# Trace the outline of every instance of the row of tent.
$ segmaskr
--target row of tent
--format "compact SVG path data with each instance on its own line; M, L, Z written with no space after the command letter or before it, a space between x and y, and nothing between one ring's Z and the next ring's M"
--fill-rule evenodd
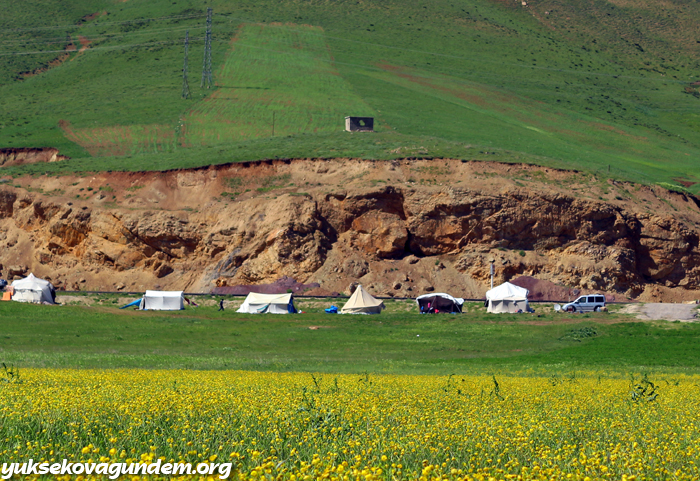
M513 313L530 311L528 299L529 290L507 282L486 292L486 302L487 312L494 313ZM296 313L292 294L269 294L249 293L237 312L242 313L275 313L279 314ZM417 297L416 301L421 313L461 313L464 302L464 298L457 298L445 293L431 293ZM339 311L343 314L379 314L385 307L382 301L373 297L360 284L346 303Z
M250 293L240 307L237 312L246 313L271 313L278 314L297 313L296 309L293 303L293 297L291 293L287 294L277 294L271 295L254 293ZM133 307L142 310L180 310L184 309L185 303L191 303L188 299L184 297L184 291L161 291L147 290L142 298L135 300L128 304L120 308L123 309Z
M526 312L530 310L528 300L529 290L507 282L486 292L486 302L487 312L500 313ZM9 288L3 294L3 300L11 300L25 302L55 304L55 288L49 281L38 278L31 274L26 278L13 281ZM250 292L237 312L242 313L268 313L279 314L296 313L292 294L263 294ZM182 310L188 301L184 296L183 291L161 291L147 290L143 297L123 306L122 309L132 306L142 310ZM430 293L415 298L421 313L461 313L464 300L445 293ZM341 313L358 314L379 314L385 307L382 301L373 297L360 284L340 311Z
M271 294L249 293L237 312L242 313L273 313L277 314L296 313L292 294ZM339 312L343 314L379 314L385 307L384 303L367 292L360 284ZM444 293L420 295L416 300L422 313L433 313L440 312L459 313L464 302L462 298L456 298ZM336 308L326 312L337 312Z
M292 294L265 294L250 292L236 312L255 314L261 313L278 314L296 313ZM180 291L153 291L149 290L140 298L122 307L122 309L133 307L143 310L179 310L184 309L184 293ZM366 291L362 286L358 286L356 290L339 312L344 313L379 314L385 307L382 301L375 298Z
M237 312L254 314L259 313L270 313L277 314L296 313L297 311L293 303L293 297L291 293L285 294L263 294L250 292L248 295L237 311ZM379 314L385 307L382 301L371 296L360 284L340 311L341 313L360 314Z
M250 293L237 312L242 313L293 313L297 312L293 304L292 294L269 295L254 293ZM379 314L385 307L384 303L367 292L360 284L339 312L343 314ZM451 313L461 313L464 299L456 298L444 293L420 295L416 300L421 312L428 313L446 312ZM326 312L337 312L334 310Z

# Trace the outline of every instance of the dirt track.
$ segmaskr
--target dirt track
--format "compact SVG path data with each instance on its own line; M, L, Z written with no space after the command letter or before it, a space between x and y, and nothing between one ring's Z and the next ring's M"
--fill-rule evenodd
M625 307L622 312L633 314L637 314L637 318L643 320L665 320L672 321L676 320L685 321L695 321L698 306L695 304L659 303L649 303L645 304L634 304Z

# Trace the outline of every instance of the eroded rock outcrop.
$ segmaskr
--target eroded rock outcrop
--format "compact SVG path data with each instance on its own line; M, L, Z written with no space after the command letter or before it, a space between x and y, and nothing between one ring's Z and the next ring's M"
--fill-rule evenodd
M378 294L412 296L431 289L452 290L466 297L481 298L490 278L490 263L494 261L498 282L526 274L571 287L637 296L654 291L656 296L696 297L700 287L699 210L695 199L652 187L637 187L637 198L626 202L601 198L618 184L599 180L600 190L577 196L564 171L547 171L547 183L531 181L527 187L518 186L505 175L490 184L494 170L524 177L536 167L442 161L443 182L437 182L428 161L385 163L338 160L243 164L167 173L103 173L90 178L46 178L43 191L63 192L54 196L37 193L39 179L26 179L23 188L0 186L0 237L4 243L0 256L2 266L23 266L65 288L114 289L116 285L137 290L154 287L207 291L214 287L273 282L284 276L308 283L316 282L329 291L345 292L352 282L360 282ZM420 172L430 172L430 183L421 183ZM5 267L3 276L18 275ZM554 189L552 179L564 184Z
M41 162L53 162L67 160L68 156L59 155L59 150L51 147L45 147L41 148L4 148L0 149L0 166L13 166Z

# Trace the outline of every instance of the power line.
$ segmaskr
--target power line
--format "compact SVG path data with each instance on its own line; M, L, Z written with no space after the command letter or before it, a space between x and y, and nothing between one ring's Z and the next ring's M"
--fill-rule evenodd
M605 72L597 72L574 70L563 68L536 66L517 63L486 59L476 59L476 58L407 48L350 39L343 37L336 37L320 33L311 32L283 25L268 25L294 32L302 32L308 35L317 36L342 42L347 42L380 48L389 49L469 61L477 61L481 63L489 63L520 68L550 71L575 75L588 75L635 80L648 80L656 82L684 84L687 83L680 80L662 79L650 77L631 76ZM92 24L88 26L99 25L122 24L177 18L197 18L203 15L189 15L185 16L162 17L147 19L138 19L122 22L109 22ZM211 16L208 8L207 15L207 27L209 31L209 45L211 41ZM250 20L219 14L235 20L239 20L249 23L258 23ZM54 27L39 27L36 29L60 28L60 26ZM205 54L207 50L206 42L207 38L205 36ZM352 53L357 55L357 51ZM206 65L202 68L206 70ZM76 26L71 25L74 29Z
M205 45L202 76L200 88L201 87L211 88L212 84L211 61L211 36L212 16L213 8L209 7L207 10L207 15L205 39Z
M576 71L564 69L558 69L549 67L548 70L555 70L567 74L573 74L599 76L601 75L624 79L648 80L658 82L658 81L676 84L676 83L685 84L686 82L677 80L653 78L654 77L635 77L605 73L598 73L587 71ZM116 50L120 49L171 43L167 41L122 45L102 47L93 47L88 50ZM372 66L345 62L341 62L319 58L313 60L369 70L384 71L385 69L379 68ZM8 52L0 53L0 56L17 55L24 55L52 53L65 53L65 50L44 50L46 51L24 52ZM138 32L133 32L128 35L146 35L161 32L167 32L180 30L187 27L173 27L168 28ZM347 42L358 43L377 46L377 47L392 48L417 52L415 50L357 41L343 38L325 36L327 38L331 38ZM211 75L211 26L208 20L208 45L209 55L208 72L209 88L212 84ZM309 35L320 37L324 37L324 34L319 34L306 30L290 28L286 26L270 25L294 32L302 32ZM491 63L496 63L505 66L510 66L518 68L547 68L492 60ZM238 42L236 45L246 47L282 53L276 50ZM607 90L616 88L609 85L602 86L583 84L586 87L598 90ZM497 79L505 77L502 75L485 75L483 74L476 77ZM620 88L629 92L644 92L651 91L651 89L636 89L630 90L626 88ZM435 74L431 75L419 74L414 73L415 76L429 78L439 78ZM466 57L453 56L453 57L469 61L477 61L477 59ZM684 109L661 109L672 111L687 111ZM207 69L207 62L203 67L203 77ZM205 36L205 53L207 49L207 36ZM452 79L462 82L465 80L457 77ZM353 52L353 54L362 57L368 56ZM535 91L543 89L532 88L528 91ZM433 54L432 52L419 51L420 53ZM547 84L547 80L542 79L540 83ZM128 22L120 22L123 23L132 23L140 20L135 20ZM568 95L564 94L564 97L573 97L572 95ZM521 94L524 89L517 89ZM313 52L316 49L310 48L309 51ZM553 84L558 84L558 82L549 82ZM574 87L570 83L567 87ZM583 97L581 94L574 97ZM445 75L437 72L439 76ZM563 92L557 92L560 96ZM112 38L119 38L116 35ZM160 17L163 18L172 18L170 17ZM121 37L128 36L123 34ZM223 42L221 39L217 42ZM280 43L288 43L284 41ZM459 75L456 71L455 74Z
M370 71L387 72L384 68L371 65L338 61L333 59L326 59L311 55L306 55L302 53L294 52L295 56L303 56L310 60L337 65L341 65ZM450 80L465 83L464 79L453 76L456 74L448 74L438 73L428 74L423 71L419 73L412 69L405 67L410 71L412 76L423 78ZM244 43L239 41L235 43L235 47L245 47L253 49L281 54L287 54L290 52ZM569 84L564 87L582 86L599 90L608 90L614 87L603 86L599 86L588 84ZM505 75L493 74L482 74L476 75L477 78L492 79L502 79L506 77ZM656 91L653 89L636 89L618 88L618 90L624 90L630 92L645 92ZM541 80L537 84L543 84L548 82L553 85L561 85L561 82ZM688 83L676 80L664 80L672 84L679 84L683 85ZM642 80L659 81L659 79L648 77L640 77L636 80ZM500 63L501 65L517 67L522 66L517 64ZM599 74L588 72L588 75L595 76ZM619 76L618 78L628 79L628 77ZM313 53L312 49L308 50ZM524 65L521 67L528 67Z
M328 35L324 33L314 33L284 25L278 25L266 24L272 26L290 31L303 32L309 35L319 36L323 38L381 48L397 50L434 56L491 63L538 70L545 70L578 75L593 75L636 80L641 79L675 83L685 83L681 80L675 81L668 79L656 79L649 77L644 77L614 74L615 73L582 71L552 67L535 66L523 64L497 61L485 59L476 59L462 56L389 45L350 39L345 37L337 37ZM75 24L41 27L12 29L5 29L5 31L29 31L65 28L79 28L97 26L116 25L174 19L201 18L203 14L193 14L191 15L180 15L157 17L116 22L98 22L82 25ZM217 14L227 18L247 23L260 24L254 20L231 16L226 14ZM208 25L211 20L211 15L208 7L207 18Z
M324 33L315 33L308 30L296 29L287 25L263 24L269 27L273 27L294 32L300 32L312 36L316 36L339 41L386 49L395 50L460 60L475 61L482 63L490 63L536 70L554 71L564 73L580 75L593 75L636 80L642 79L674 83L684 83L683 81L624 75L602 72L581 71L562 68L537 66L479 58L469 57L444 53L434 52L376 43L350 39L345 37L337 37L328 35ZM245 23L260 24L260 22L255 22L241 18L229 17L234 20L239 20Z
M104 33L97 37L90 37L91 42L138 36L155 35L163 33L178 32L190 29L200 29L205 27L196 27L178 26L169 28L142 30L144 31L136 31L125 33ZM30 39L0 40L0 45L7 46L27 44L35 45L42 44L50 44L61 43L68 38L67 44L70 39L70 33L66 36Z
M293 52L297 56L303 56L311 60L336 65L341 65L358 70L364 70L388 73L385 68L368 65L344 62L307 55L297 52ZM469 86L476 80L465 79L448 74L438 73L430 74L424 71L418 72L411 70L411 76L430 80L445 80ZM586 84L569 84L564 87L571 88L578 86L589 88L601 91L607 91L611 89L622 90L629 92L642 93L656 91L653 89L635 89L619 88L608 86L602 86ZM551 87L536 88L524 89L520 88L515 91L505 86L495 87L507 90L519 95L526 91L531 92L539 92L544 91L552 93ZM244 47L281 54L288 53L283 51L239 42L234 45ZM562 90L555 93L564 98L576 98L583 99L591 96L588 94L572 94ZM504 75L496 75L481 74L476 76L478 79L503 79ZM679 112L694 111L693 109L663 109L655 107L649 107L654 110L675 111ZM633 106L643 105L628 98L627 103ZM561 82L550 81L550 85L561 85ZM537 84L544 84L549 81L541 80ZM643 81L647 78L639 78ZM313 52L313 49L308 50Z
M182 19L199 18L203 16L203 14L192 14L190 15L182 15L168 16L148 18L127 20L128 21L101 22L97 22L81 25L72 24L48 26L44 27L21 28L9 29L4 29L5 32L11 31L14 32L59 29L71 29L89 27L111 25L121 25L133 23L149 22L163 20Z
M159 45L180 43L176 40L169 40L165 41L149 42L144 43L130 44L126 44L113 46L97 47L92 47L85 50L87 51L114 50ZM10 52L0 53L0 56L21 55L39 55L49 53L70 53L63 49L61 50L50 50L27 52Z
M167 44L176 44L176 39L163 41L98 47L90 47L89 51L125 49ZM371 71L386 72L383 68L370 65L345 62L304 55L309 58L316 61ZM455 81L459 83L464 83L466 79L452 76L459 73L439 73L427 74L427 72L414 72L410 75L421 78L439 79L446 75L448 80ZM606 91L611 89L624 90L628 92L648 92L654 89L638 89L618 88L609 85L601 86L586 84L567 84L568 88L579 86ZM38 55L50 53L65 53L67 50L45 50L29 52L0 52L0 56L19 55ZM237 46L278 53L285 53L279 50L237 42ZM476 78L498 80L505 76L497 74L491 75L482 73ZM545 90L549 91L549 87L543 88L517 89L519 92ZM559 85L559 82L541 79L538 83L542 85L546 84ZM573 97L582 98L587 95L574 95L557 92L558 95L571 98ZM649 80L658 81L659 79L641 77L640 80ZM671 111L687 111L684 109L667 109ZM314 49L308 49L309 52L314 52ZM299 53L295 52L296 55L303 55ZM217 42L224 42L222 39ZM474 74L468 77L473 78ZM510 65L505 63L501 65Z

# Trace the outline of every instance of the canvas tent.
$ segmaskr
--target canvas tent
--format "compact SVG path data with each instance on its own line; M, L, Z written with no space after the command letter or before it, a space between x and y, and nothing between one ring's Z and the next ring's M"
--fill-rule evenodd
M293 303L293 296L291 293L281 294L263 294L250 292L237 312L242 313L249 313L253 314L262 313L280 314L297 313Z
M486 302L487 312L494 313L506 313L529 312L529 304L527 298L529 294L528 290L510 283L506 282L486 292Z
M416 298L416 301L419 307L420 313L461 313L464 299L460 298L455 298L447 293L432 293L422 295Z
M360 285L358 285L355 291L341 310L341 314L379 314L385 307L382 301L375 298L371 295Z
M161 291L147 290L144 295L139 304L139 310L184 310L184 300L183 291Z
M11 287L13 292L12 296L12 300L21 302L42 303L55 304L55 290L53 285L48 281L35 277L31 272L28 277L20 280L16 280L12 282Z

